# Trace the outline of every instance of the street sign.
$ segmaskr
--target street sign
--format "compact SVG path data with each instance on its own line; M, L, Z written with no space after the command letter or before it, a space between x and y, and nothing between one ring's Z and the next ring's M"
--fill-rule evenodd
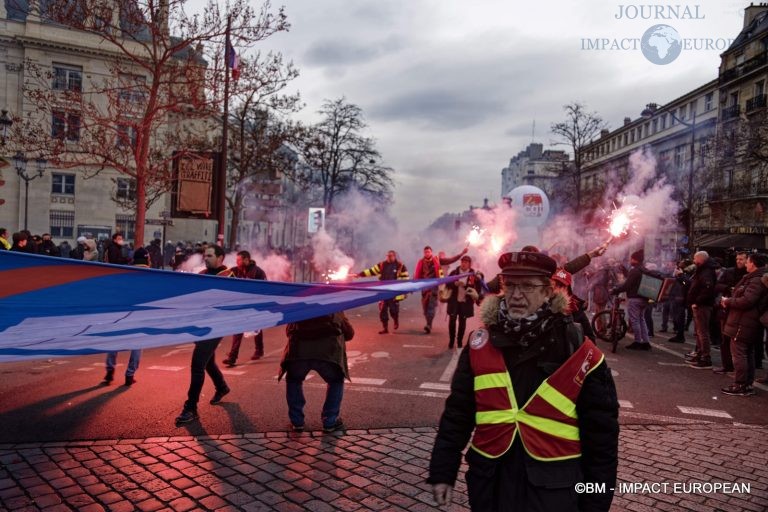
M172 226L173 224L173 220L171 219L166 220L160 219L145 219L145 224L150 225L158 225L163 226L161 225Z

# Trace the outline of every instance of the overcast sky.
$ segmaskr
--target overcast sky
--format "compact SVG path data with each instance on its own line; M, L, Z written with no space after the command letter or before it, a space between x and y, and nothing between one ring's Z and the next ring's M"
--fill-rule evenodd
M323 100L344 96L364 110L371 136L375 138L386 163L397 170L394 211L401 224L419 230L446 211L460 212L470 205L481 205L484 196L496 203L500 197L500 172L514 156L530 142L535 119L534 140L552 146L551 124L563 119L562 105L578 99L603 116L613 129L620 126L625 115L635 118L649 101L663 104L717 77L720 51L685 51L673 63L663 66L650 63L640 51L584 51L582 38L639 38L652 24L671 24L683 38L734 39L742 28L745 0L700 0L694 3L673 2L705 19L615 19L621 6L640 6L623 0L551 0L540 2L505 0L462 1L452 0L287 0L274 6L284 5L292 30L268 39L261 48L281 51L302 72L292 88L301 92L307 108L297 117L312 122Z

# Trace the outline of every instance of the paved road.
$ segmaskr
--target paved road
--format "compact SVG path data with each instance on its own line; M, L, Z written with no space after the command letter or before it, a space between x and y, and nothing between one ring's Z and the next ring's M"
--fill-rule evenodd
M434 334L424 336L416 299L406 301L399 333L380 336L374 305L349 312L358 334L348 347L353 381L346 389L342 413L349 428L346 435L323 436L319 431L299 436L286 434L287 412L283 396L285 385L276 381L277 364L285 341L282 328L266 332L267 358L253 362L247 360L253 342L246 338L241 364L226 372L232 392L219 407L206 404L214 390L207 381L200 409L201 421L177 429L172 423L186 395L191 344L145 351L136 386L100 386L104 358L96 356L0 365L0 508L33 510L56 504L60 509L188 510L194 508L260 510L428 510L433 508L423 478L429 449L458 352L447 350L445 325L438 324ZM655 338L652 352L620 351L607 355L622 403L621 481L625 483L748 482L749 493L655 492L651 489L619 489L613 510L768 510L768 427L768 389L761 385L756 396L747 398L722 395L719 390L730 378L682 366L682 354L693 345L670 344L663 335ZM324 385L315 376L307 384L309 427L317 430ZM459 484L456 511L467 501ZM223 357L230 344L226 339L218 354ZM327 469L331 479L320 476Z

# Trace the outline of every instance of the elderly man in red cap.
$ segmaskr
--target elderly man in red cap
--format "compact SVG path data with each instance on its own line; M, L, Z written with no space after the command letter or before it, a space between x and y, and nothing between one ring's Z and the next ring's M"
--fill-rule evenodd
M612 500L618 461L618 403L613 379L602 353L592 342L583 338L568 312L568 298L554 291L550 280L556 269L556 262L544 254L532 252L505 253L499 258L501 295L486 298L481 307L482 327L470 334L467 346L461 354L433 448L428 479L438 505L449 505L465 445L472 438L466 458L469 468L466 477L470 508L475 511L609 511ZM578 494L580 483L592 483L603 492Z

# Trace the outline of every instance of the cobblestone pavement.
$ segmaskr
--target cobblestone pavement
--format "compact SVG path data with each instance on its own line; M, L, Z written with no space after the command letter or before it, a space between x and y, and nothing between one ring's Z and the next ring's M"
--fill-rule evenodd
M232 435L0 445L0 510L155 511L217 510L276 511L435 510L429 487L424 481L435 428L360 430L325 435L320 432L298 434L278 432ZM768 427L700 423L688 424L622 426L619 483L636 485L633 492L618 488L612 511L764 511L768 509ZM706 483L750 484L749 493L675 491L673 484ZM451 511L467 510L466 486L458 482Z

